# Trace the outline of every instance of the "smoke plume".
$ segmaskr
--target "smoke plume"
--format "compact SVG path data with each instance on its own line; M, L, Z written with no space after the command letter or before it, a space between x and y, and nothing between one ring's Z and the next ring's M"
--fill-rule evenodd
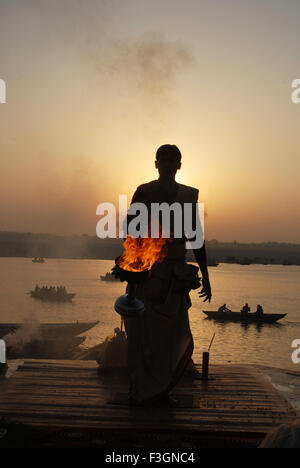
M106 58L99 59L98 68L100 72L107 74L112 78L116 78L120 79L120 76L126 80L128 86L134 88L143 96L153 99L170 99L173 90L181 74L189 67L193 64L194 60L193 54L189 48L181 43L169 41L160 35L154 34L149 34L138 40L128 39L126 40L113 42L106 54Z

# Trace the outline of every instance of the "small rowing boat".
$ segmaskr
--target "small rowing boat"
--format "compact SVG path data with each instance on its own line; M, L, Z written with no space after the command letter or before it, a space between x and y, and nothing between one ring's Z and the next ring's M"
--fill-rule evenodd
M208 319L212 319L223 322L226 321L238 322L249 323L275 323L279 320L285 317L288 314L271 314L265 313L261 315L254 313L250 313L244 314L240 312L229 312L207 311L202 310Z
M65 287L59 286L55 288L55 287L51 286L50 288L47 286L40 287L36 285L35 289L29 292L29 293L33 298L38 299L43 301L58 302L72 302L72 300L75 296L77 294L73 293L68 293Z

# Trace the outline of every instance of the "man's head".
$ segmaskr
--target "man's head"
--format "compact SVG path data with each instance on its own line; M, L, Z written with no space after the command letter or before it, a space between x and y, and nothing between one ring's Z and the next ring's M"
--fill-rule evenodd
M159 175L165 178L175 178L176 172L180 169L181 165L181 155L180 151L177 146L173 145L166 144L158 148L156 155L155 167L159 170Z

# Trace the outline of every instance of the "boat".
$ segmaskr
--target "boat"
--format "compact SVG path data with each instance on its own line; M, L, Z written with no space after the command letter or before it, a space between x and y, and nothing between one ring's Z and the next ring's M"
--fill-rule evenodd
M238 322L249 323L274 323L283 318L288 314L272 314L264 313L263 315L259 316L255 313L242 314L241 312L232 312L204 311L203 309L203 313L207 316L208 319L212 319L223 322L226 321Z
M218 263L214 260L210 260L212 261L208 261L207 266L210 267L216 267L220 264Z
M35 289L30 291L29 293L33 298L45 301L56 302L71 302L74 297L75 297L76 293L67 293L66 289L62 287L55 288L53 287L47 288L49 287L41 287L41 288L37 286Z
M56 293L52 294L48 292L42 291L30 291L30 294L33 298L45 301L56 302L71 302L72 300L76 295L75 293L68 293L61 295L60 295Z
M108 272L104 275L100 275L101 282L102 281L119 281L119 278L116 278L112 273Z
M57 336L66 336L70 337L79 335L89 330L95 326L100 322L98 321L91 322L85 322L63 323L42 323L37 326L43 334L43 335L59 337ZM2 323L0 326L0 338L10 333L14 333L22 327L32 326L30 324L14 323Z
M45 261L43 258L39 257L34 257L36 258L32 259L32 262L35 263L44 263Z
M240 265L251 265L252 263L251 259L250 259L247 257L246 257L243 259L238 261L237 263Z

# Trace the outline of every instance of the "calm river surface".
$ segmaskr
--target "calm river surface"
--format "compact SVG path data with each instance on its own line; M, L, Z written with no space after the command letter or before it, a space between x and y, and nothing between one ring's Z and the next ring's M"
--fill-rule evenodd
M211 304L201 302L196 292L192 291L191 296L193 305L190 311L190 321L195 343L194 358L196 362L201 362L201 353L206 350L213 333L217 333L211 352L211 361L218 363L235 363L258 364L296 370L300 370L300 365L293 364L291 358L292 349L291 344L294 339L300 339L300 266L268 266L254 265L246 266L222 264L210 269L213 297ZM112 261L94 260L47 259L44 264L35 264L28 258L0 258L0 322L19 322L23 321L56 322L89 321L99 320L99 324L88 332L84 347L91 347L104 340L107 335L111 335L115 326L120 326L120 318L113 308L115 299L124 292L124 283L101 282L99 276L110 270L113 265ZM288 313L287 317L275 325L263 325L231 323L222 324L206 319L201 309L215 310L224 303L234 311L238 311L246 301L255 311L257 303L263 304L265 312L274 313ZM77 293L73 304L44 303L33 299L26 293L36 285L65 285L68 291Z

